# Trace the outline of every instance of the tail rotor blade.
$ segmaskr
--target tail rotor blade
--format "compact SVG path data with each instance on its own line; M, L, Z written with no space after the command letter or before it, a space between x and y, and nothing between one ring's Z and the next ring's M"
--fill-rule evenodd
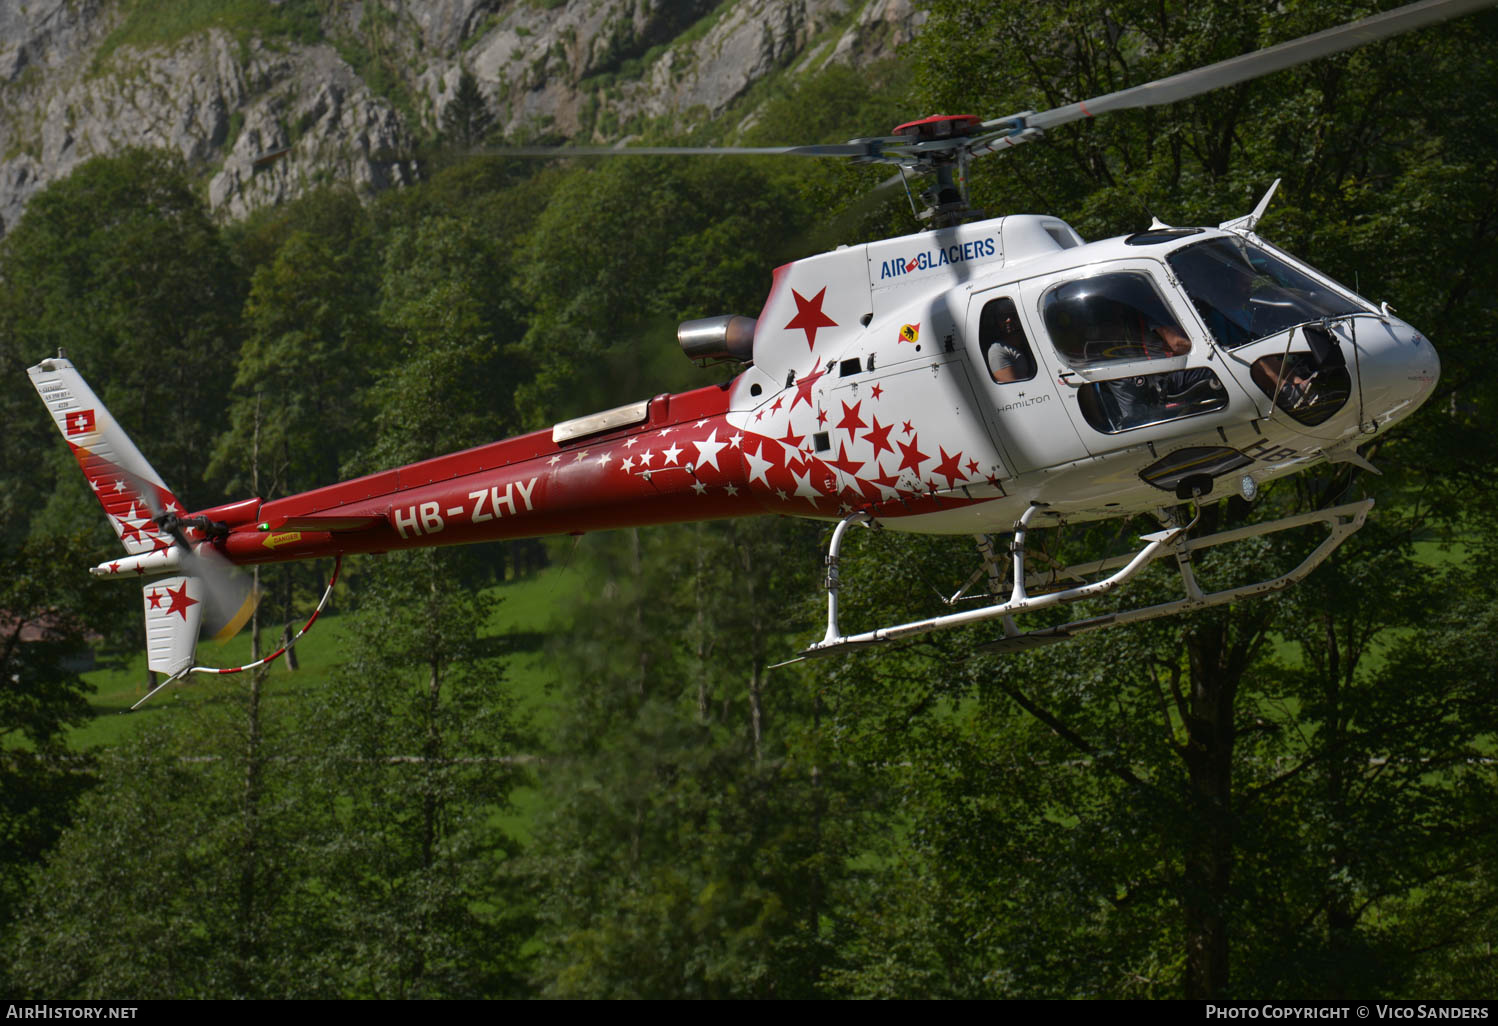
M183 565L188 574L198 579L203 586L205 607L202 623L202 635L221 643L231 639L242 629L256 609L261 596L251 576L239 570L208 545L202 545L195 551L190 548L184 549Z

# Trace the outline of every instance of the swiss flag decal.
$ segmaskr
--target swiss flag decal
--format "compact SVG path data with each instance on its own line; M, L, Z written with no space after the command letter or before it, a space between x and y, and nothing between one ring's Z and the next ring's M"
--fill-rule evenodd
M70 436L95 431L95 412L91 409L70 412L66 414L66 434Z

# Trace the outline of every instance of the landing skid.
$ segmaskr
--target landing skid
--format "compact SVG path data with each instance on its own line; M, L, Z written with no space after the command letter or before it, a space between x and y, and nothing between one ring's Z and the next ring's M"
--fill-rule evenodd
M1162 530L1141 536L1144 545L1135 553L1033 574L1026 570L1026 536L1035 517L1045 512L1043 505L1029 506L1014 527L1012 548L1012 586L1007 600L976 609L966 610L852 635L843 634L838 624L839 562L842 543L850 526L873 526L868 513L854 513L835 527L827 555L828 626L824 638L805 649L797 659L886 643L926 633L1001 618L1006 636L978 647L988 651L1014 651L1056 642L1098 629L1159 618L1218 605L1279 590L1301 581L1362 525L1375 500L1366 500L1193 538L1187 536L1196 521L1181 527L1169 522ZM1293 571L1259 582L1214 592L1203 592L1190 565L1193 554L1213 547L1316 524L1327 526L1328 535ZM1100 596L1128 582L1159 558L1174 556L1185 594L1179 599L1028 631L1019 630L1013 616ZM947 603L952 604L986 574L992 593L1001 595L1006 573L987 535L979 535L980 568ZM1062 579L1078 581L1075 586L1032 596L1027 591Z

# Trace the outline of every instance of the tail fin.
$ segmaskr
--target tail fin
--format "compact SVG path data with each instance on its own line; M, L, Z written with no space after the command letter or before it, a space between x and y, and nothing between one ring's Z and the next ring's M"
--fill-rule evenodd
M191 666L201 628L218 641L228 640L248 619L258 598L249 581L209 547L180 544L158 525L156 517L184 512L181 504L69 361L60 356L27 369L30 377L130 557L164 553L170 558L149 560L123 559L94 569L101 577L119 573L133 576L182 569L187 573L148 583L143 587L149 670L174 676Z
M171 546L171 539L160 532L153 518L164 513L183 512L180 503L66 357L44 360L27 371L128 554L133 555L163 551Z

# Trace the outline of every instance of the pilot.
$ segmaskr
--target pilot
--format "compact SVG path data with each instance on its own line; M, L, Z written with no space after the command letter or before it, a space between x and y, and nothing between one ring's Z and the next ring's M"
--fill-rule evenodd
M1156 374L1142 375L1101 383L1111 394L1117 413L1112 419L1116 431L1186 415L1225 399L1224 389L1216 375L1206 368L1194 368ZM1152 357L1167 358L1188 355L1191 349L1190 339L1178 326L1165 324L1153 324L1145 343L1146 353Z

